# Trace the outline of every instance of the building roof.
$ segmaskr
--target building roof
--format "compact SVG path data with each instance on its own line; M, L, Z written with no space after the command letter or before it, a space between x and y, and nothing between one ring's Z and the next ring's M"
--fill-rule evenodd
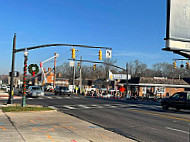
M129 83L136 83L141 84L139 83L148 84L165 84L180 85L189 85L187 82L182 79L171 79L159 77L149 78L151 77L138 77L134 78L133 77L130 81L129 79Z

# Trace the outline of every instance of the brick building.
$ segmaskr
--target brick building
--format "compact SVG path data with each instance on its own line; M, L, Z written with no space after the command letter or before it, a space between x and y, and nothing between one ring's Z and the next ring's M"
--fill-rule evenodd
M165 97L170 96L174 93L176 92L189 90L190 89L190 85L185 81L182 79L171 79L160 77L156 77L152 78L148 77L137 77L132 79L128 81L130 82L128 83L131 96L132 96L136 95L140 97L145 96L156 97L161 98Z

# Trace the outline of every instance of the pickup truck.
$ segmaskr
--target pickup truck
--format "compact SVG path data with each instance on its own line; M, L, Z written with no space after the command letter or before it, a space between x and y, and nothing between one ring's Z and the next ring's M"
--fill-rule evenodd
M169 98L165 98L161 100L161 105L164 110L168 110L169 107L176 108L177 110L184 109L190 109L190 92L178 92L176 93L175 93L171 96Z

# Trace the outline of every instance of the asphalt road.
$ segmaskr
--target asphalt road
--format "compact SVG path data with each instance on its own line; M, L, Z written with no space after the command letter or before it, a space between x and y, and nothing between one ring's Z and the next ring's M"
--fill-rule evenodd
M49 92L45 97L35 98L27 98L27 104L36 104L46 106L52 106L56 108L60 111L74 116L84 120L95 124L120 134L138 141L153 142L189 142L190 140L189 132L190 126L190 111L184 110L178 111L171 109L167 111L163 111L159 103L148 102L130 101L120 101L97 98L86 97L82 96L72 95L70 97L66 96L55 96ZM16 103L21 103L21 100L15 100Z

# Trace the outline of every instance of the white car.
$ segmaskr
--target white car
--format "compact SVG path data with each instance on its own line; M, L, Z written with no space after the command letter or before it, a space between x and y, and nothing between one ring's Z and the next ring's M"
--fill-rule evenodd
M28 96L31 97L37 97L44 96L44 92L40 86L30 86L28 89Z
M3 84L1 87L1 89L5 89L4 90L8 87L7 86Z

